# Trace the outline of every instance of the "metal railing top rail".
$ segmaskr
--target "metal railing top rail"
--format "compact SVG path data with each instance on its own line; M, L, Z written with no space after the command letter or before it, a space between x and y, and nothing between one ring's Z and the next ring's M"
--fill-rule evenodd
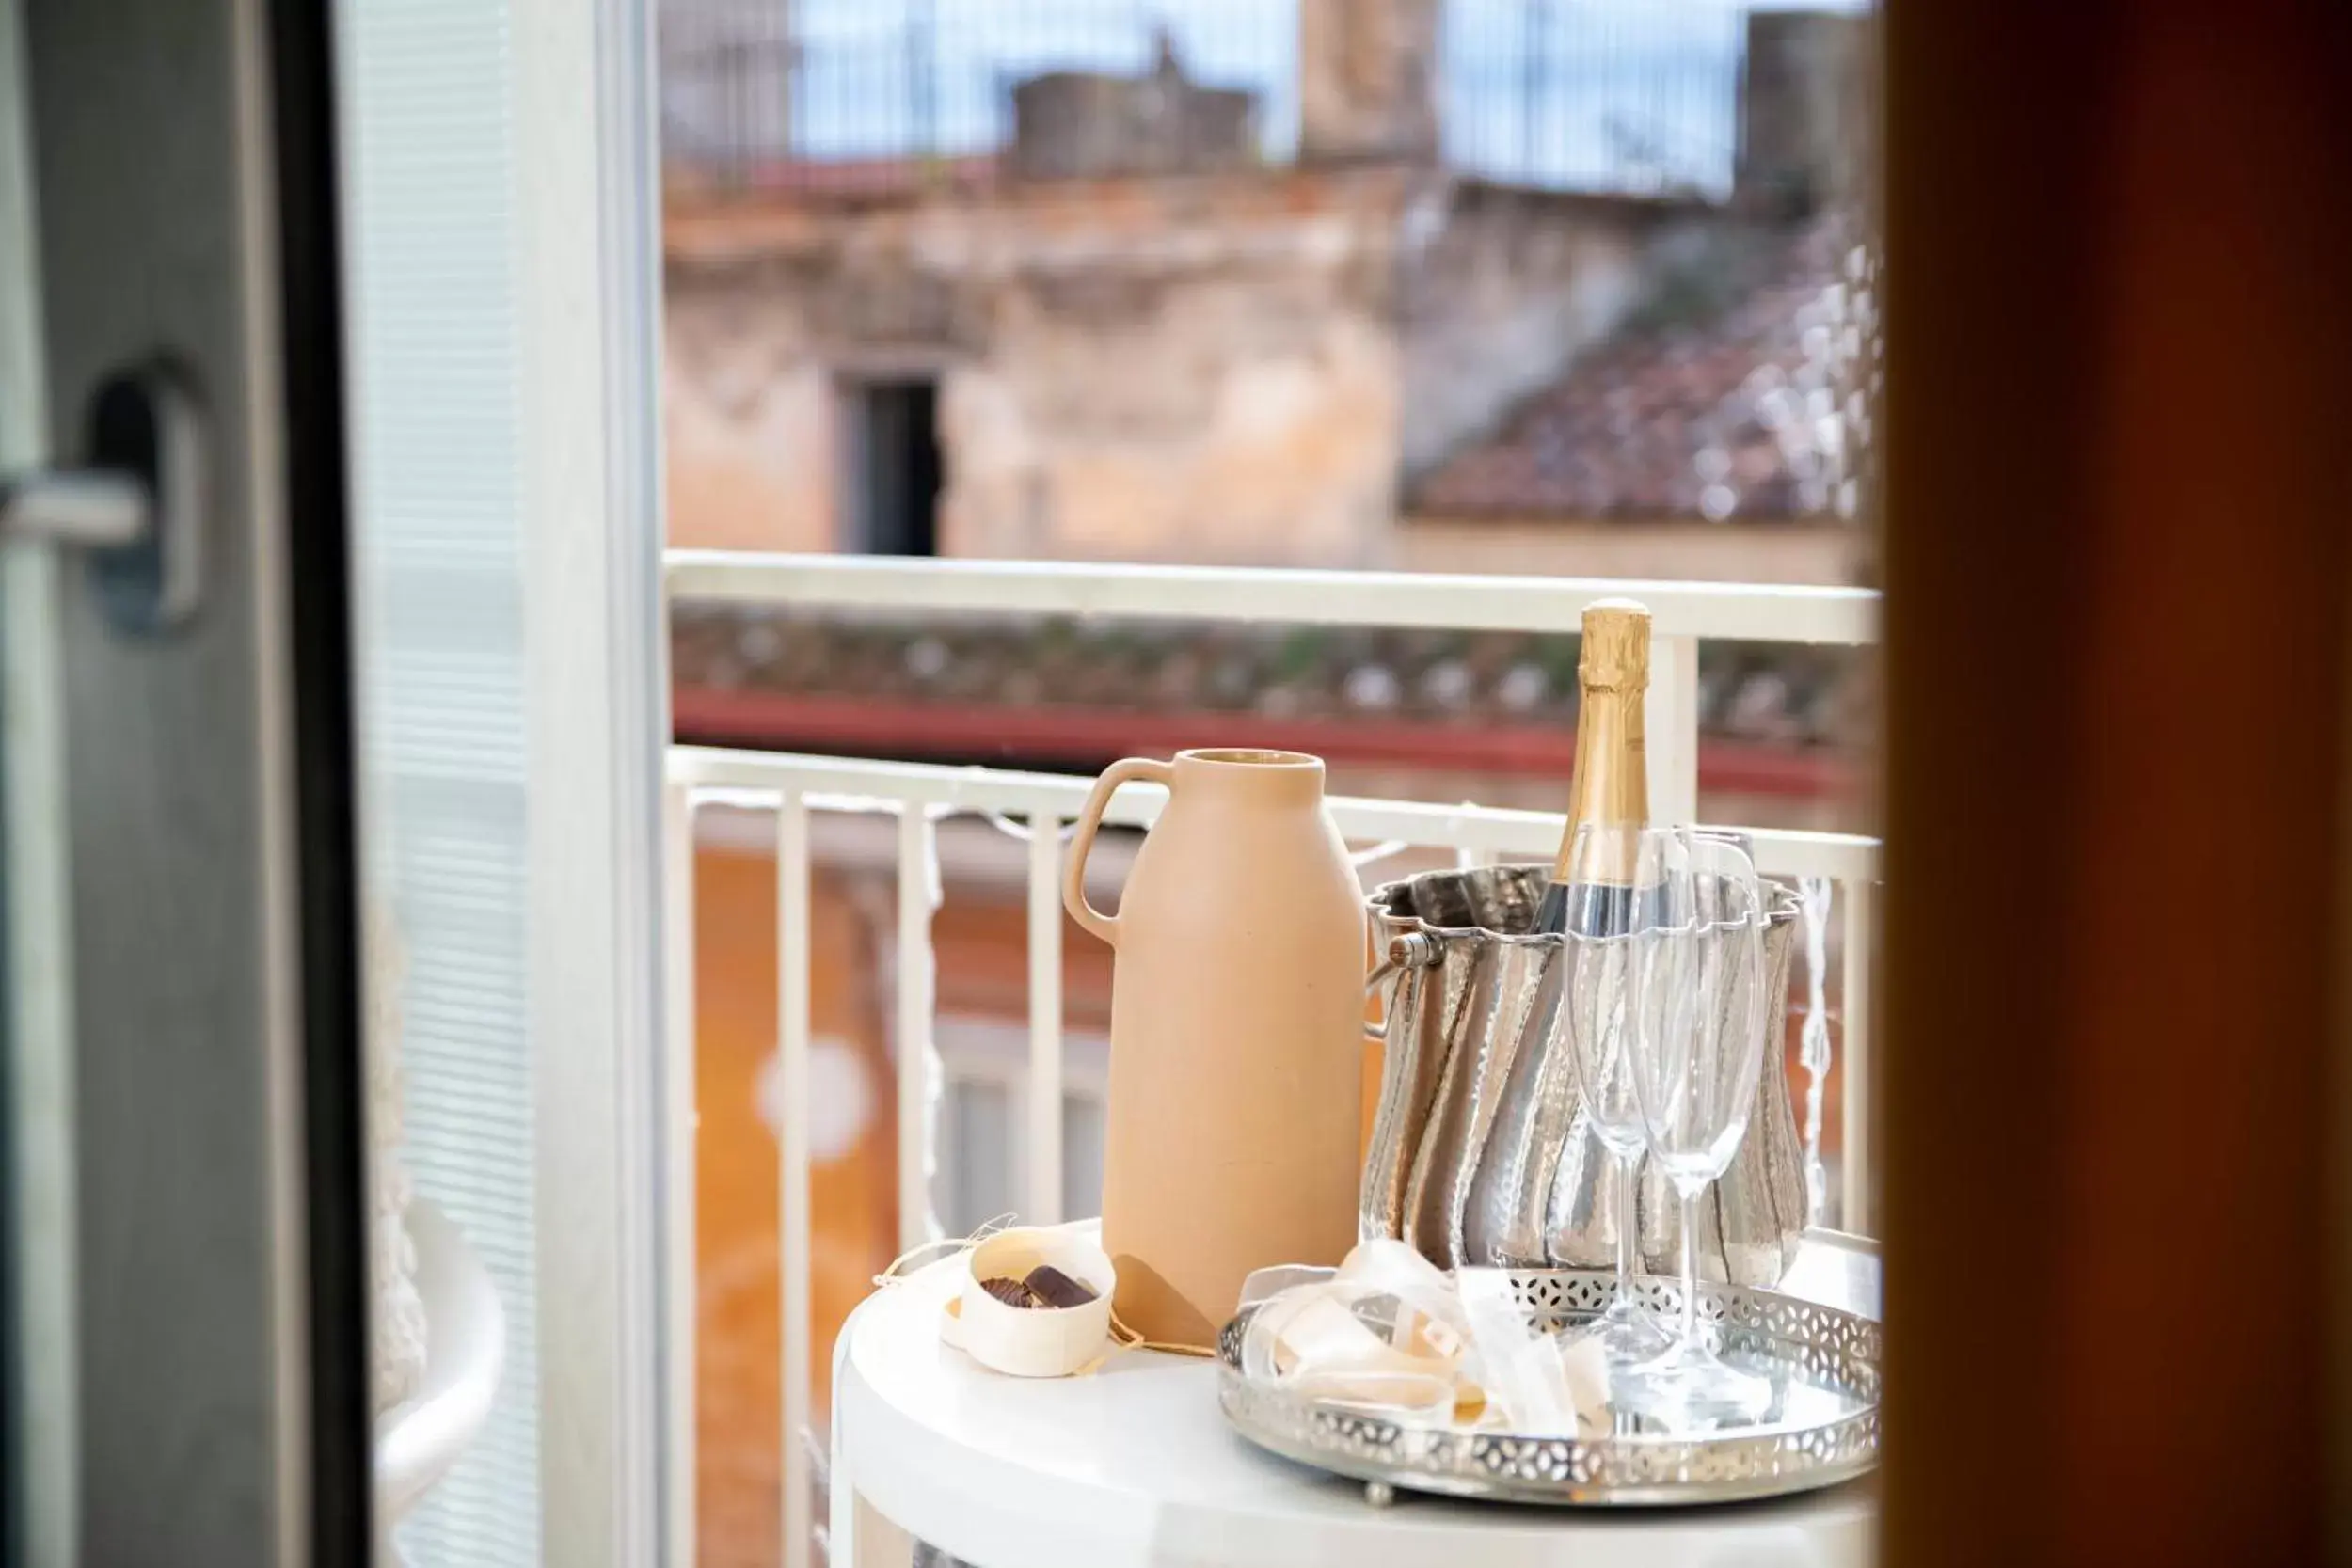
M665 556L671 598L877 610L909 610L1509 631L1574 632L1585 605L1607 595L1637 597L1652 610L1656 636L1859 646L1876 641L1879 594L1861 588L1359 571L925 559L679 549Z
M818 809L899 811L914 805L929 814L960 812L1001 816L1049 815L1065 821L1075 817L1093 781L1069 775L677 745L669 751L669 778L714 803L730 799L748 804L765 803L788 791ZM1549 859L1558 847L1565 818L1559 813L1334 796L1327 803L1342 833L1356 842L1451 848L1501 857ZM1800 830L1741 828L1751 840L1758 868L1767 875L1828 878L1847 884L1877 878L1878 842L1867 836ZM1166 790L1139 783L1118 792L1103 815L1106 823L1148 828L1166 804Z

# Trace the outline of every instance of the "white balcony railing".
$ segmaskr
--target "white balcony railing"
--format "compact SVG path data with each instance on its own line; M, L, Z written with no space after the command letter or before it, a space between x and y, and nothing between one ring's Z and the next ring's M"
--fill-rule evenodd
M777 868L784 1488L787 1563L803 1562L809 1534L810 1278L811 813L884 813L897 818L896 1061L925 1062L935 1024L931 928L939 822L967 812L1027 824L1028 1030L1022 1118L1027 1149L1022 1219L1040 1224L1062 1220L1063 1065L1061 837L1083 805L1089 781L1060 775L677 746L668 765L672 1030L667 1055L674 1235L685 1238L670 1259L671 1323L693 1320L691 940L693 812L717 802L772 811ZM1859 645L1875 640L1876 595L1861 590L1591 579L915 561L678 551L668 558L670 597L825 608L1572 632L1590 600L1613 594L1640 597L1654 613L1653 678L1646 718L1653 816L1663 821L1697 816L1697 645L1702 639ZM1804 880L1817 911L1832 899L1843 944L1844 994L1830 1004L1820 931L1808 945L1808 1034L1826 1043L1829 1014L1842 1015L1844 1056L1840 1225L1866 1233L1871 1228L1867 1006L1876 841L1855 835L1749 828L1760 870ZM1355 844L1447 849L1468 861L1549 858L1564 826L1556 813L1342 797L1330 802L1340 832ZM898 1230L904 1247L928 1240L930 1119L925 1071L898 1072ZM1136 785L1116 795L1104 821L1147 827L1165 804L1163 790ZM670 1412L678 1454L691 1454L691 1375ZM667 1347L678 1369L691 1369L691 1339ZM1817 1132L1822 1068L1809 1089Z

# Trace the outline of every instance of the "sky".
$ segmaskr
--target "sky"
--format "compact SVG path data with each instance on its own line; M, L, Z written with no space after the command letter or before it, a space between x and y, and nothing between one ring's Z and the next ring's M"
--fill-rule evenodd
M976 150L998 145L1006 130L1005 87L1043 70L1073 69L1135 72L1149 65L1156 27L1166 25L1194 79L1258 91L1266 155L1284 159L1296 145L1295 6L1283 0L792 0L801 70L791 107L793 146L804 156L849 157ZM1602 186L1672 182L1720 190L1729 182L1742 7L1732 0L1446 0L1439 73L1440 106L1449 157L1456 166L1532 183ZM680 8L714 0L670 0Z

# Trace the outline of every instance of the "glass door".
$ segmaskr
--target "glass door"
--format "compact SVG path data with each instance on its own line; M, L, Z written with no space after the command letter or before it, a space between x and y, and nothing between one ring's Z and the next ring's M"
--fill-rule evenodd
M649 12L641 1L0 0L0 1122L2 1560L27 1562L620 1564L688 1560L675 1292L660 1258L691 1239L660 1054L659 805L663 739Z
M8 1203L10 1554L43 1568L75 1562L351 1563L370 1551L358 983L332 184L321 130L327 40L315 21L249 0L126 0L103 6L9 2L0 15L0 657L5 962Z

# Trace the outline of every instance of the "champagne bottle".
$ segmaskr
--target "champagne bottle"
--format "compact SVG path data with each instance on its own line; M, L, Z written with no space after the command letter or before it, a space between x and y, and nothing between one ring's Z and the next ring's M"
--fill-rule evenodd
M1597 600L1583 611L1579 673L1581 701L1568 818L1536 927L1540 932L1610 935L1631 928L1636 842L1648 816L1645 731L1645 702L1649 672L1650 616L1646 607L1629 598ZM1577 830L1589 824L1623 828L1625 832L1589 839L1580 853Z

